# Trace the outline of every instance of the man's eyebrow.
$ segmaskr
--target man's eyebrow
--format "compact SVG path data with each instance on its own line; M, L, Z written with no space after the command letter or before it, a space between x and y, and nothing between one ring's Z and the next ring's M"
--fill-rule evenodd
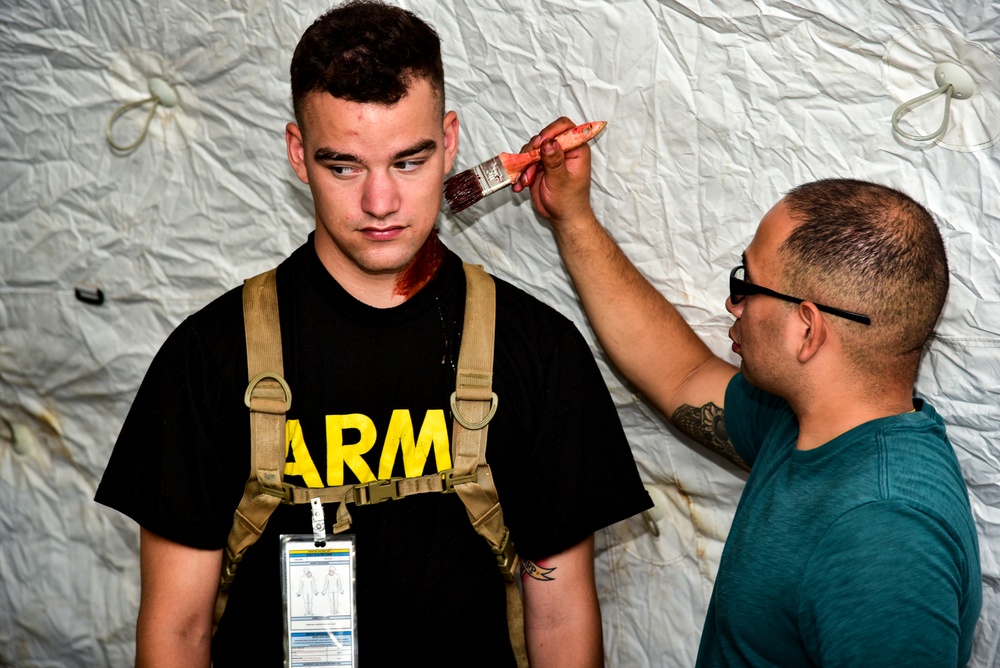
M314 159L318 162L351 162L360 163L361 161L354 155L342 153L338 151L328 148L318 148L314 154Z
M318 148L314 154L314 159L318 162L342 162L364 164L364 161L354 155L340 152L330 148ZM396 153L391 158L392 162L396 162L420 153L437 150L437 142L431 139L426 139Z
M410 157L419 153L431 151L432 153L437 147L437 142L431 139L426 139L408 148L398 152L393 157L393 161L398 161L408 157Z
M745 251L741 253L741 263L744 268L744 279L749 282L750 280L750 274L749 270L747 266L746 252Z

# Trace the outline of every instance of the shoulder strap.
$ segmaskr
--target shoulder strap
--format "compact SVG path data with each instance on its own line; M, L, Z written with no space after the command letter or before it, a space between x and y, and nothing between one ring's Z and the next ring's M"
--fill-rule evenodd
M455 452L454 471L454 488L463 502L475 530L489 543L505 581L507 597L507 614L510 639L519 668L528 667L526 648L522 594L517 578L518 557L504 522L498 496L486 458L487 425L497 410L498 397L492 390L496 305L494 281L480 266L464 263L467 290L462 340L459 356L456 389L451 398L452 413L455 419L453 428Z
M271 514L283 497L282 481L285 449L285 415L291 404L291 392L284 378L275 275L273 269L245 281L243 297L249 383L243 399L250 410L252 451L250 471L243 496L236 510L224 557L213 623L213 634L226 606L230 587L245 550L257 541L264 529Z

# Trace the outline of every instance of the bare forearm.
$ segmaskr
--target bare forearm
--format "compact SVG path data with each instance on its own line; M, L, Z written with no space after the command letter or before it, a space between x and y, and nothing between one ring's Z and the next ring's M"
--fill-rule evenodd
M675 309L640 273L592 214L561 222L553 227L559 250L591 324L605 350L617 368L669 417L676 407L670 403L674 392L689 375L714 356Z
M140 542L141 596L136 632L136 668L208 668L210 663L213 612L223 550L201 550L181 545L142 529Z
M210 664L211 640L210 629L208 635L200 634L191 634L176 630L165 624L158 628L150 621L144 622L141 612L137 628L136 657L136 668L208 668Z
M594 540L592 536L562 553L538 562L522 561L526 641L530 665L534 668L590 668L603 666L603 649L601 619L594 577Z
M548 126L528 144L541 147L542 170L528 169L514 188L530 187L535 210L552 224L559 250L593 328L612 362L645 397L693 438L725 456L736 455L726 435L718 436L711 429L725 429L722 417L726 387L738 369L713 354L674 308L637 270L597 220L590 205L590 153L586 145L567 154L550 138L572 126L572 121L563 117ZM709 430L702 424L710 417ZM733 461L742 464L737 455Z
M602 629L599 611L595 604L594 608L585 610L567 611L565 618L548 620L546 625L535 624L526 628L526 638L530 665L534 668L597 668L604 665L603 659Z

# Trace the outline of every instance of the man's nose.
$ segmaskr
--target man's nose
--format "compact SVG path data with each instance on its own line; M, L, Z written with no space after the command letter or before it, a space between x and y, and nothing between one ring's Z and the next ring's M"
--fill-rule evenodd
M727 297L725 304L727 311L731 313L737 319L741 317L745 302L745 300L741 300L738 304L734 304L731 296Z
M400 203L399 187L392 175L384 172L374 171L367 176L362 197L362 207L365 213L379 219L385 218L398 210Z

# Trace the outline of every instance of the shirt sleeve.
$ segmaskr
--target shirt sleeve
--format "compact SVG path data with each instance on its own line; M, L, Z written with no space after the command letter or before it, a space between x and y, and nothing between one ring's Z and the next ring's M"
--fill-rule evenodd
M538 360L540 367L532 373L539 385L519 402L531 406L518 420L527 424L529 441L515 470L505 467L496 474L506 521L511 529L519 555L531 559L542 559L566 550L600 529L632 516L653 505L643 486L615 406L591 351L579 331L569 321L552 340L550 355Z
M959 662L961 629L959 623L962 594L961 573L966 572L962 551L941 523L922 511L898 501L876 501L856 508L839 518L825 534L808 563L801 586L800 616L803 640L814 664L826 667L874 665L883 666L956 666Z
M750 384L741 373L737 373L730 381L725 396L725 420L726 430L733 445L740 457L749 466L753 466L769 431L785 422L784 417L791 414L785 401Z
M240 463L249 457L248 417L242 403L242 389L233 384L234 369L220 365L220 350L239 346L238 328L242 323L237 310L233 332L216 331L209 337L200 332L196 319L189 318L172 333L152 361L123 426L94 499L132 518L143 528L176 542L203 549L216 549L223 546L232 520L232 509L240 497L248 466ZM225 430L222 424L240 424L240 429Z

